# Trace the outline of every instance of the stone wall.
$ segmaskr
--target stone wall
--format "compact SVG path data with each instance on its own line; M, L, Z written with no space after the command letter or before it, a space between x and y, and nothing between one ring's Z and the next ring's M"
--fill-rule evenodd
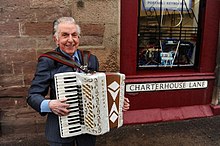
M119 9L120 5L118 0L62 0L64 1L56 0L0 0L0 78L0 135L3 136L25 133L29 133L38 134L43 132L43 126L46 118L41 117L30 108L26 103L27 91L34 74L38 56L44 52L55 48L55 45L52 39L52 22L56 19L62 16L70 16L74 17L81 27L82 31L81 44L80 49L88 49L99 58L100 64L100 70L105 71L119 71Z

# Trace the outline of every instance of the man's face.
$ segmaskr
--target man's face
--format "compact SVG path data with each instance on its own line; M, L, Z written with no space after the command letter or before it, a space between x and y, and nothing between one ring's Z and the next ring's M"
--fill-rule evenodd
M71 24L61 23L58 26L58 39L56 39L56 42L58 46L59 46L61 50L72 56L77 49L79 45L79 36L77 32L77 28L75 24Z

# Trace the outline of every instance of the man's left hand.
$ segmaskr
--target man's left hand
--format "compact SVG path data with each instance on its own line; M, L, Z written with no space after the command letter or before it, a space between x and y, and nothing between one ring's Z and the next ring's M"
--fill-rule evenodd
M128 98L125 97L124 100L123 111L125 111L129 110L130 106L130 102Z

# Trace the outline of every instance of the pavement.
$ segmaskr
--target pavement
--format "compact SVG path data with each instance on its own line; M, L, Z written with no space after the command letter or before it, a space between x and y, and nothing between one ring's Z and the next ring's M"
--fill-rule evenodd
M213 117L199 118L187 120L173 121L165 122L151 123L132 125L124 125L124 126L114 130L101 136L98 136L96 146L220 146L220 116L211 116ZM0 146L47 146L47 143L43 134L41 135L22 135L19 137L10 137L4 138L6 139L1 138Z
M97 141L97 146L220 146L220 116L216 116L214 117L202 118L187 120L167 122L155 123L144 124L134 125L128 125L111 132L99 137Z

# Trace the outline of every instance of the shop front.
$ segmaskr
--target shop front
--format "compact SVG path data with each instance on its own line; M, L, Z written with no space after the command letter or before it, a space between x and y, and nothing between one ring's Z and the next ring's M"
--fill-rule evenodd
M124 118L126 124L130 124L151 122L186 119L198 117L205 117L213 115L213 109L211 105L214 86L216 80L215 73L217 53L219 29L219 0L136 0L121 0L121 36L120 71L126 75L126 96L130 99L131 105L130 111L126 112Z

